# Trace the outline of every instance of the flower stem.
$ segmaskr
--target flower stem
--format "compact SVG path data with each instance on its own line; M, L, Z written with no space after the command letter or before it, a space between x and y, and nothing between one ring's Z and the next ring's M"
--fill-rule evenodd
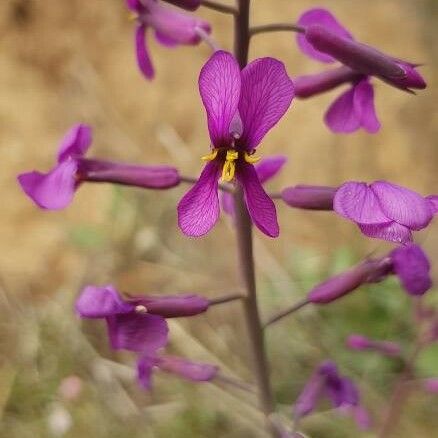
M311 302L306 299L299 301L290 307L280 312L273 315L265 322L264 327L265 328L275 323L285 317L299 310Z
M205 7L222 13L236 15L237 13L237 9L233 7L225 5L215 1L207 0L201 0L201 5Z
M244 199L243 187L237 186L234 194L235 214L235 221L238 249L238 263L241 269L241 274L247 296L242 300L252 352L255 376L260 407L266 417L267 425L273 437L277 436L270 423L269 417L274 411L274 401L270 384L269 369L265 348L264 335L257 303L255 271L253 252L252 223ZM234 54L241 68L246 66L248 60L249 40L249 24L250 0L237 0L238 12L235 16Z
M209 302L210 306L222 304L230 302L244 298L244 295L240 294L231 294L226 296L210 299Z
M250 38L255 35L265 33L283 31L290 31L295 32L302 33L306 30L302 27L291 23L275 23L271 24L254 26L249 29Z

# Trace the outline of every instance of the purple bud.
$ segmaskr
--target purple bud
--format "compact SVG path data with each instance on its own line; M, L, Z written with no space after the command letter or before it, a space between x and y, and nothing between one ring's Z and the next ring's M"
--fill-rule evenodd
M394 273L398 276L405 290L412 295L421 295L431 288L432 284L429 272L430 270L430 263L422 248L415 244L406 244L408 245L398 247L391 252Z
M283 201L292 207L304 209L319 210L333 210L333 199L337 189L335 188L323 186L297 185L298 186L285 188L281 194Z
M364 350L368 349L370 345L370 341L365 337L361 335L359 335L353 334L348 337L346 343L349 348L356 350Z
M354 334L349 336L346 343L348 347L352 349L361 351L368 350L372 350L380 353L387 356L399 356L401 351L400 346L394 342L384 341L377 341L369 339L361 335Z
M143 312L159 315L166 318L180 317L193 316L205 312L209 306L209 302L206 298L193 294L185 294L187 295L164 296L141 296L131 297L128 301L138 307L140 312L143 308Z
M177 375L188 380L199 382L208 381L212 380L218 374L218 367L213 365L201 363L195 363L183 358L172 356L162 356L157 359L156 365L163 371Z
M346 66L342 66L337 68L329 70L316 74L299 76L294 79L295 95L300 98L307 98L333 89L343 84L358 81L365 76L353 70Z
M79 174L81 180L91 182L105 182L154 189L165 189L177 186L180 182L180 177L177 169L173 167L165 165L143 166L117 163L100 160L80 159L79 164Z
M382 76L382 79L386 80L389 84L404 90L417 89L425 89L427 85L423 77L415 69L416 65L402 61L398 61L397 64L404 70L405 74L403 77L399 77L391 79L388 79Z

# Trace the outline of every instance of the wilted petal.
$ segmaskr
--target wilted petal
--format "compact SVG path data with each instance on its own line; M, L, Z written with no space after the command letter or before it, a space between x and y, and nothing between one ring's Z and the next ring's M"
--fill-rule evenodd
M200 382L203 381L210 381L215 377L218 371L218 367L213 365L202 363L195 363L183 358L172 356L160 356L157 361L157 366L164 371L177 375L188 380Z
M384 215L380 206L379 200L374 192L366 183L360 182L347 182L340 186L335 195L334 200L334 209L338 214L359 224L382 224L390 222L390 219Z
M203 67L200 73L199 80L199 89L203 103L207 113L208 125L211 141L215 147L228 146L230 139L230 125L237 111L241 89L240 67L234 57L230 53L223 51L216 51Z
M168 334L168 328L165 319L159 316L132 312L132 313L114 315L106 318L108 326L110 340L112 348L117 349L124 349L137 352L148 352L153 353L158 349L163 347L167 344Z
M263 184L268 181L274 177L279 173L286 162L288 157L281 155L273 156L265 158L255 165L255 169L260 182Z
M254 224L264 233L270 237L278 237L279 233L279 226L277 221L277 217L275 205L270 197L265 192L259 180L255 169L253 165L241 163L243 164L238 169L237 176L243 188L245 196L245 200L249 213Z
M377 181L369 185L379 200L380 205L382 210L386 216L400 224L404 225L412 230L419 230L427 226L433 217L429 203L420 195L410 190L394 184L383 181Z
M409 244L408 245L399 247L392 251L391 256L394 272L399 278L404 288L412 295L422 295L433 285L430 277L430 263L427 257L419 245Z
M178 224L183 233L189 236L195 237L199 237L207 233L215 224L219 217L218 181L220 170L219 165L214 161L210 161L204 168L197 182L184 196L178 204Z
M374 91L373 87L367 79L361 81L354 86L354 107L356 114L360 114L360 121L361 127L370 133L376 133L380 128L380 121L377 119L374 102Z
M58 162L60 163L72 156L75 157L79 157L84 155L90 146L92 141L92 130L90 126L83 124L77 124L70 129L61 142L58 151Z
M397 243L404 243L408 242L412 240L412 234L409 228L403 225L401 225L395 222L387 222L389 223L375 224L359 224L359 227L363 234L367 236L372 238L376 238Z
M238 108L243 125L243 132L238 144L247 150L251 150L255 148L270 129L275 126L288 109L292 101L294 94L294 89L293 84L287 73L283 63L273 58L261 58L252 62L241 71L242 81L241 96Z
M36 171L22 174L18 176L18 180L24 192L33 200L35 204L42 208L52 210L58 210L67 207L73 199L76 187L76 178L77 164L76 160L68 160L59 164L46 175Z
M319 25L325 28L335 34L345 38L352 39L351 35L337 20L328 10L320 8L315 8L309 10L302 14L297 23L299 25L305 28L309 26ZM304 33L297 33L297 42L302 52L312 58L322 62L329 63L335 62L336 60L330 56L317 50L308 42Z
M156 364L156 358L149 356L141 356L137 362L137 378L140 385L143 389L150 390L152 385L151 384L151 380L153 369Z
M125 302L113 286L108 285L103 287L93 286L86 286L82 291L80 295L76 301L75 308L79 315L84 318L101 318L121 313L127 313L133 311L134 307L132 304Z
M357 112L354 103L355 89L352 87L339 96L330 106L325 115L325 121L327 126L335 133L353 133L361 127L361 114Z
M431 196L427 196L426 199L428 202L433 214L437 214L438 212L438 195L429 195Z
M146 78L153 79L154 75L154 70L149 54L146 41L146 26L142 24L137 26L135 33L135 40L137 63L139 68Z

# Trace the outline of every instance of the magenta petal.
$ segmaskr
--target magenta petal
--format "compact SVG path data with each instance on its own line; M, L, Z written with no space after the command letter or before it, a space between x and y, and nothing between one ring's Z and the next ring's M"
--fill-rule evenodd
M359 224L359 227L363 234L369 237L381 239L397 243L404 243L408 242L412 240L412 234L409 228L403 225L401 225L395 222L388 222L390 223L374 224Z
M77 313L84 318L102 318L121 313L127 313L134 310L134 305L125 302L116 290L111 284L103 287L91 286L86 286L82 291L76 302L75 307Z
M183 358L172 356L161 356L157 361L157 366L162 370L179 376L188 380L200 382L205 381L210 381L217 375L218 367L213 365L201 363L195 363Z
M155 36L157 41L162 45L169 48L172 48L178 45L178 41L177 41L170 36L166 34L162 33L158 31L155 31Z
M354 86L354 94L353 103L356 114L361 114L360 119L361 125L368 133L376 133L380 128L380 121L377 119L374 102L374 89L370 82L366 79L362 80Z
M90 146L92 141L92 130L90 126L83 124L77 124L70 129L64 137L59 147L58 152L58 163L60 163L72 156L75 157L80 157L84 155Z
M127 313L125 314L118 314L106 318L107 322L110 340L112 348L117 349L124 349L137 352L148 352L152 353L166 345L168 338L168 327L165 319L160 316L140 313Z
M125 2L128 8L133 11L136 12L137 12L142 9L143 6L142 5L140 0L125 0Z
M347 182L340 186L335 195L333 206L334 210L340 215L357 223L364 224L383 224L391 221L383 213L378 199L374 192L366 183L360 182Z
M239 104L239 112L243 125L243 132L240 142L247 150L251 150L255 148L270 129L277 124L288 109L294 96L294 89L293 84L287 73L283 63L272 58L261 58L252 62L242 70L242 83L241 96Z
M163 0L165 1L187 10L195 10L200 6L201 2L201 0Z
M432 219L433 215L431 211L429 203L420 195L410 190L394 184L383 181L376 181L369 186L378 198L382 210L387 217L413 230L419 230L427 226Z
M223 211L227 214L233 217L235 212L234 201L233 196L229 193L225 192L221 192L221 203L222 211Z
M361 113L356 111L355 102L355 87L353 86L345 92L340 95L330 106L325 115L325 123L333 133L353 133L361 127Z
M315 408L317 404L323 393L324 386L323 381L319 372L315 372L310 378L303 389L296 401L294 407L294 415L296 420L307 415L311 413Z
M275 205L271 198L265 192L259 180L254 166L249 164L243 164L238 168L237 177L243 188L245 196L245 201L250 215L253 222L262 232L270 237L278 237L279 233L279 226L277 221L277 217Z
M258 176L260 183L264 183L268 181L277 175L281 170L284 165L287 161L287 156L277 155L279 156L273 156L262 159L259 163L255 165L256 172Z
M135 33L135 42L137 62L138 66L140 70L144 75L148 79L153 79L154 75L154 70L149 54L146 42L146 26L142 24L137 26Z
M210 161L204 168L197 182L183 197L178 205L178 223L181 230L188 236L199 237L208 233L218 220L220 212L218 193L218 181L220 170L219 165L214 161Z
M150 390L152 385L151 384L151 380L153 368L156 364L156 358L152 357L146 355L139 358L137 362L137 378L139 383L142 388L146 390Z
M438 212L438 195L431 195L426 197L427 202L428 202L430 207L433 214L437 214Z
M316 9L311 9L302 14L297 23L299 25L305 28L309 26L319 25L333 33L342 37L352 39L351 35L337 20L328 10L320 8L314 8ZM312 58L325 63L330 63L335 62L335 59L328 55L317 50L308 42L304 33L297 33L297 42L302 52Z
M200 73L199 80L199 89L203 103L207 113L208 125L211 141L215 147L219 147L228 145L230 138L230 125L237 111L241 89L241 81L239 65L235 59L230 53L223 51L216 51L203 67Z
M77 163L74 159L62 162L58 165L47 174L43 174L36 171L22 174L18 176L18 180L24 192L41 208L52 210L58 210L67 207L71 202L74 196L76 180L75 177L77 169Z
M408 245L400 247L392 251L391 256L394 272L399 278L404 288L412 295L421 295L431 288L432 284L429 272L430 272L430 263L427 257L419 245L409 244Z

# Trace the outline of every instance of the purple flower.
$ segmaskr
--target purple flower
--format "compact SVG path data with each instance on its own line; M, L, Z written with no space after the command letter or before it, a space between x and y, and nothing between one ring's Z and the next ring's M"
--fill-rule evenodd
M201 40L200 33L204 32L208 34L211 30L210 25L205 21L190 15L171 7L168 7L155 0L127 0L126 2L129 9L137 14L137 26L135 32L135 42L137 61L139 68L146 78L151 79L154 77L154 68L150 58L145 35L146 31L151 27L155 32L155 36L158 42L166 47L173 47L177 45L197 45ZM169 3L173 3L186 9L194 10L199 5L199 1L181 0L169 0Z
M338 188L334 198L334 210L340 215L356 223L364 234L370 237L401 243L412 241L412 231L417 231L426 227L432 219L434 211L430 200L406 188L384 181L376 181L370 184L362 182L346 182Z
M263 184L268 181L275 177L281 170L288 159L284 156L280 155L278 156L274 156L263 159L258 163L254 167L257 174L259 180L261 184ZM234 216L234 200L232 194L225 192L221 192L221 204L223 211L231 216Z
M91 160L83 158L91 144L92 138L91 128L83 124L77 124L71 128L63 139L58 150L57 163L55 167L46 174L35 171L22 174L18 176L19 183L24 192L41 208L53 210L63 209L71 203L75 192L83 181L94 182L107 182L146 188L159 189L171 188L179 184L180 178L177 170L169 166L139 166L99 160Z
M356 334L351 334L347 339L346 343L349 348L360 351L371 350L380 353L384 355L393 357L396 356L400 356L401 351L400 347L397 343L388 341L378 341L370 339L362 335Z
M212 380L218 374L218 367L213 365L193 362L183 358L172 356L143 355L137 362L137 369L138 381L143 388L149 390L151 387L151 379L152 371L154 367L158 368L168 373L174 374L187 380L198 382L204 382Z
M423 386L426 391L433 394L438 394L438 378L428 378L430 379L425 379L423 382Z
M365 428L369 427L369 420L365 410L360 405L360 399L359 392L355 384L349 378L341 376L338 371L336 364L330 361L326 361L321 364L313 374L303 389L294 406L294 415L296 423L303 417L314 411L319 401L326 397L335 409L345 410L349 409L355 414L356 410L360 410L361 416L354 415L360 427Z
M351 83L351 87L334 101L326 113L325 122L332 131L338 133L351 133L361 128L373 134L379 130L380 124L377 118L374 105L374 90L369 80L371 76L375 76L398 88L408 91L425 88L426 84L420 74L415 70L416 65L384 54L373 48L355 41L352 36L336 19L330 12L324 9L317 8L306 11L298 20L298 24L304 28L304 33L297 34L297 41L301 50L310 57L325 63L331 63L337 60L343 63L346 67L314 75L301 76L296 79L296 94L300 97L306 97L326 91L344 83Z
M285 188L281 193L281 197L285 203L294 208L317 210L333 210L333 199L337 189L332 187L305 185L297 185L297 186Z
M253 164L258 160L252 155L265 135L280 119L289 107L293 98L293 85L282 63L272 58L263 58L253 61L241 71L235 58L229 52L219 51L214 53L201 70L199 81L199 89L207 114L208 125L212 146L211 153L203 158L207 163L197 182L181 200L178 207L179 226L186 235L196 237L206 234L215 224L219 217L218 181L221 174L224 181L230 182L236 179L243 189L247 208L253 222L262 232L271 237L277 237L279 233L275 205L269 196L265 193Z

